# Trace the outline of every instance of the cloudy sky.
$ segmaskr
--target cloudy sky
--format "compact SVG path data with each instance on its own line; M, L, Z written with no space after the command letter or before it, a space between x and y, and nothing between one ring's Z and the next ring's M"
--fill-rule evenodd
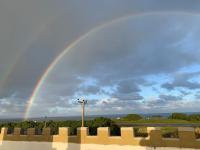
M200 107L200 0L194 0L83 0L0 0L0 118L13 117L22 117L26 114L30 117L53 116L69 116L80 115L80 107L76 102L76 98L84 98L88 100L87 111L87 115L108 114L133 113L159 113L179 111L180 112L198 112ZM66 52L54 65L49 71L43 79L42 77L49 65L64 51ZM32 99L32 104L27 113L27 107L30 103ZM42 79L43 83L37 86Z

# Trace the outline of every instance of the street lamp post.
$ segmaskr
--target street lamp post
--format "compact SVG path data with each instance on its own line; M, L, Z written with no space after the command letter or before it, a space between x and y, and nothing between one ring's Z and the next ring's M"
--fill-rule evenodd
M87 104L87 100L81 99L83 100L79 100L78 98L78 103L82 104L81 105L82 111L82 127L84 127L84 123L85 113L85 104Z
M44 124L44 128L46 128L47 118L47 116L44 117L45 121Z

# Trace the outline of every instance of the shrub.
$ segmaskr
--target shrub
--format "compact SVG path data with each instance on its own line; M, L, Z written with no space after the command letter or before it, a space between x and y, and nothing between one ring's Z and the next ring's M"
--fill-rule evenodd
M164 127L161 129L162 133L162 137L167 138L178 138L178 129L173 127Z
M129 114L121 119L129 121L134 121L142 119L142 116L141 116L137 114Z
M134 129L134 133L135 137L147 137L148 136L147 129L146 127L135 127Z
M89 131L90 135L96 135L97 133L97 128L100 127L110 127L111 133L113 135L118 135L120 134L120 130L118 126L114 124L114 123L111 119L102 117L97 117L99 118L94 118L96 119L92 120L86 122L86 126L90 127L89 128Z
M192 114L188 116L188 120L191 121L200 121L200 114Z
M172 119L177 119L184 120L188 120L188 116L186 114L182 113L173 113L167 118Z

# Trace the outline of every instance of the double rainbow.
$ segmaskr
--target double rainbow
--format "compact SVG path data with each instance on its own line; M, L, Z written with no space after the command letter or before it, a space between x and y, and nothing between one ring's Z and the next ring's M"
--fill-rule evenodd
M70 50L71 49L77 45L78 43L87 38L92 34L95 34L96 32L101 30L109 26L110 25L124 21L129 19L133 17L138 17L152 15L186 15L199 16L199 14L191 12L147 12L149 13L144 13L132 14L118 18L112 20L108 22L102 24L92 29L88 32L84 34L68 45L67 48L60 53L47 68L44 72L40 79L38 81L29 99L25 110L24 119L26 119L28 118L30 114L30 110L33 104L38 93L45 82L45 81L49 74L53 71L57 64Z

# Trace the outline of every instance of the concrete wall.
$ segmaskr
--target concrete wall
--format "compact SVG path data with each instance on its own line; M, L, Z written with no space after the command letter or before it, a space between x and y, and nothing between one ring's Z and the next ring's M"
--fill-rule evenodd
M147 127L147 131L149 136L146 138L139 138L134 136L134 132L133 128L129 127L121 127L121 136L110 136L109 128L105 127L102 128L98 128L98 132L97 136L92 136L88 135L88 128L78 128L77 136L69 136L69 128L59 128L59 135L50 135L50 129L44 129L42 135L35 135L35 129L32 128L27 130L27 135L20 135L20 128L15 128L13 134L7 134L7 128L2 128L0 136L0 150L7 150L11 149L22 150L28 149L33 150L39 149L48 150L98 150L102 149L111 150L115 149L116 150L126 150L133 149L150 150L155 148L158 149L169 149L176 150L185 148L196 149L200 149L200 141L195 138L194 128L182 127L178 128L179 138L175 139L162 138L160 128L151 127Z
M106 145L88 144L77 144L73 143L67 144L69 143L65 143L53 142L55 143L47 142L23 142L17 141L19 142L13 141L4 141L0 146L0 150L156 150L154 149L159 150L195 150L197 149L183 148L165 147L156 147L158 148L150 147L139 146L121 145Z

